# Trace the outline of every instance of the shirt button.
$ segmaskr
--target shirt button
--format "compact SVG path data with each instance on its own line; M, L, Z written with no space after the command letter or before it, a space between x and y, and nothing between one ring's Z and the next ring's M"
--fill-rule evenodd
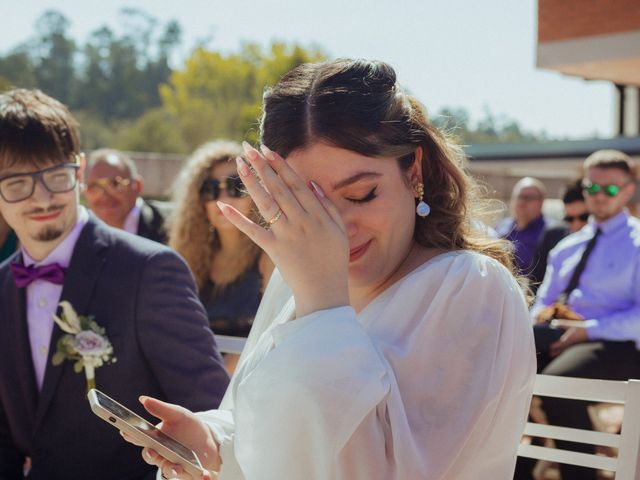
M38 300L38 306L42 308L45 308L48 304L47 300L46 298L42 298Z
M46 356L48 352L48 348L44 345L41 345L39 349L41 355Z

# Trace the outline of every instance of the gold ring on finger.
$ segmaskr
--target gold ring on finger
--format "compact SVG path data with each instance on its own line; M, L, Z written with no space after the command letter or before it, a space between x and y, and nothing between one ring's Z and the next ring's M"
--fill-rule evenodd
M278 211L271 219L267 220L267 224L271 226L279 220L283 213L282 209L279 209Z

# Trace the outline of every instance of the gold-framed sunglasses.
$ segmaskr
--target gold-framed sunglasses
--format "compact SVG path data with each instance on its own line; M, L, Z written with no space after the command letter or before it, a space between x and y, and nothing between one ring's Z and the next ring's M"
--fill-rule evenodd
M128 190L134 181L130 178L125 178L118 176L114 177L107 177L94 180L88 183L85 188L85 194L94 195L104 191L115 191L122 192Z

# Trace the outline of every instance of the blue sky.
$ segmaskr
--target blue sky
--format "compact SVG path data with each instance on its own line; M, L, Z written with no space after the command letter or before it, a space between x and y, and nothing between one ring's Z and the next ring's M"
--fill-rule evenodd
M266 45L273 39L321 46L331 57L361 57L385 60L395 67L400 81L434 112L445 106L466 107L474 120L481 118L485 109L514 118L527 130L545 130L551 135L578 138L596 133L607 138L615 132L615 91L609 82L590 82L535 68L536 26L536 0L396 0L323 0L319 2L284 0L139 0L121 1L67 0L63 1L21 0L3 2L3 27L0 31L0 52L4 53L34 33L34 21L47 9L57 9L70 19L72 35L82 43L94 29L105 24L117 30L118 10L123 7L138 7L163 22L174 18L182 25L184 38L181 58L185 58L198 39L213 36L212 47L226 51L237 50L242 41L253 41Z

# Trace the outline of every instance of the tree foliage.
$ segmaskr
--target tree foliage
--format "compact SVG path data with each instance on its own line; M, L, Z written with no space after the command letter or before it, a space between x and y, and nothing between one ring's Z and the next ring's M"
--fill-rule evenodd
M247 42L234 52L216 51L212 46L214 38L199 44L179 68L172 71L170 61L181 42L182 29L175 20L161 25L157 19L139 9L125 8L120 11L116 29L106 25L99 26L84 42L78 42L70 37L70 21L57 10L47 10L36 21L35 34L0 57L0 92L12 87L39 88L69 106L80 121L84 149L104 147L161 152L187 153L206 141L217 138L257 140L263 90L275 84L283 74L301 63L326 59L320 47L305 47L276 42L266 47ZM546 133L525 132L515 120L493 113L487 108L479 121L473 123L466 109L447 107L434 116L434 122L457 138L461 143L547 141Z
M0 88L19 87L40 89L67 105L87 122L81 125L85 148L107 140L116 141L124 127L151 110L160 106L159 85L167 81L171 72L169 60L181 40L181 26L174 20L161 26L156 19L140 10L131 8L119 11L118 32L105 24L92 32L86 42L80 46L70 36L70 21L61 13L54 10L47 11L37 19L35 26L36 34L0 58Z
M433 123L462 144L493 143L521 143L542 142L550 140L544 131L536 133L523 130L517 121L505 115L494 115L489 108L485 107L483 117L476 122L472 122L470 115L464 108L456 107L443 107L432 119Z
M132 124L119 134L118 138L113 144L115 148L128 151L140 151L170 153L186 153L188 150L180 133L176 117L165 110L161 108L155 108L146 112Z
M180 131L187 146L191 149L208 140L215 138L226 138L238 140L244 138L255 139L257 135L257 125L264 89L276 83L281 76L296 65L325 58L319 49L306 49L298 45L289 46L282 43L274 43L265 51L256 44L250 43L244 45L238 53L225 54L200 48L196 49L187 60L183 69L172 73L168 83L160 89L164 108L177 118Z

